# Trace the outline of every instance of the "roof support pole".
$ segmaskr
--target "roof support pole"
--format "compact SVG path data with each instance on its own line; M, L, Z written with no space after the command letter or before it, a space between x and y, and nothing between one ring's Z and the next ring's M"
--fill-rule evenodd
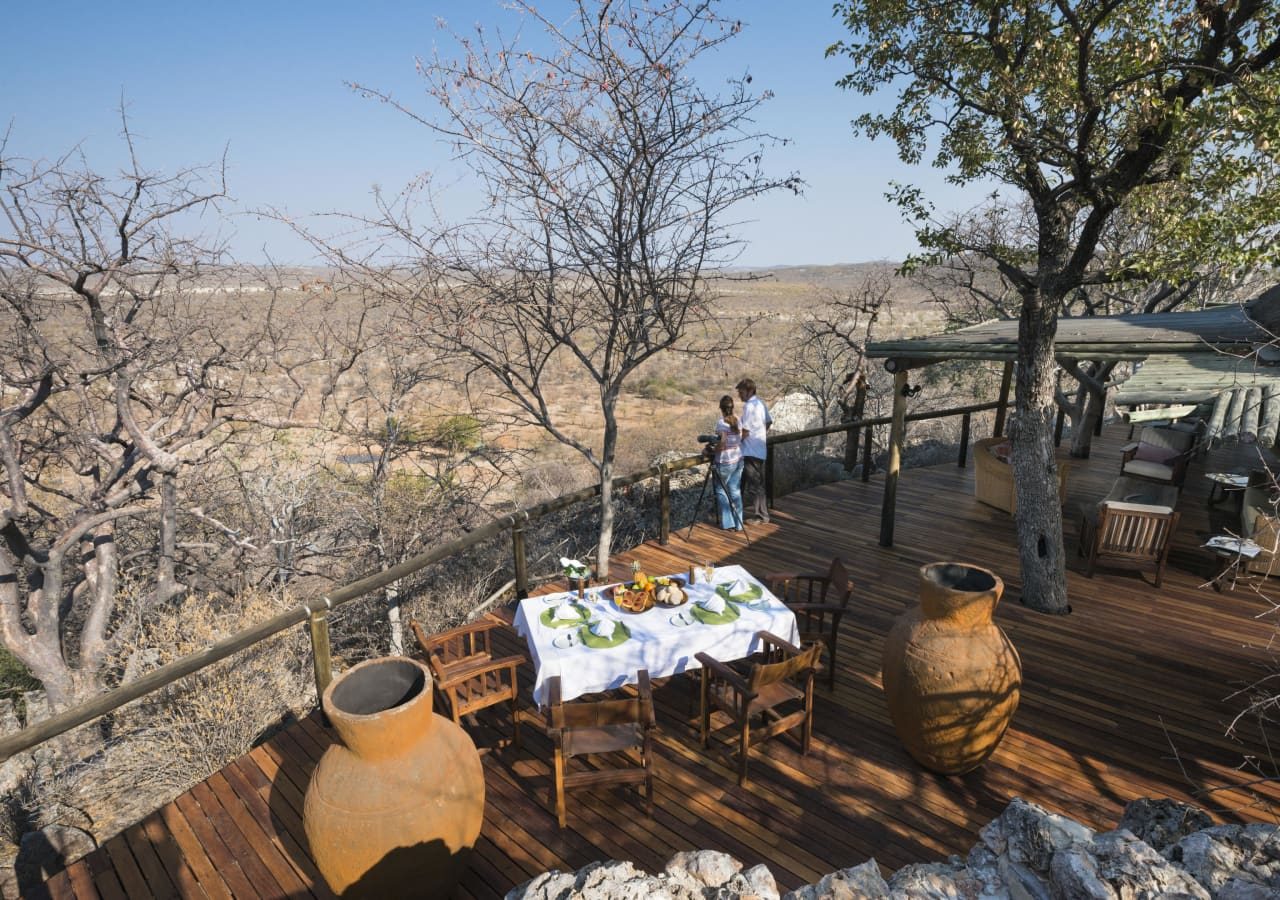
M1013 360L1005 360L998 400L999 404L996 410L995 421L993 429L993 437L1003 436L1006 418L1014 364Z
M882 509L880 538L879 542L882 547L891 547L893 543L896 495L905 430L907 371L894 372L894 383L892 417Z

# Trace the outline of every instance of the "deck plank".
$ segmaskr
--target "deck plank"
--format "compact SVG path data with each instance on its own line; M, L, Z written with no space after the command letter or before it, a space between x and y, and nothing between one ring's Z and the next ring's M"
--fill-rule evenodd
M482 748L487 790L484 829L457 896L488 900L541 871L621 857L653 870L679 849L712 848L731 853L748 865L767 863L784 891L874 856L886 873L908 863L967 853L982 826L1018 795L1098 829L1113 828L1127 802L1145 795L1206 804L1218 822L1268 821L1280 807L1280 784L1247 785L1248 773L1237 770L1245 754L1263 752L1262 736L1247 722L1236 740L1224 732L1245 701L1228 696L1266 671L1275 624L1259 617L1270 607L1247 582L1219 595L1203 583L1212 560L1198 547L1231 511L1206 505L1208 483L1199 473L1227 467L1212 460L1195 463L1178 505L1182 516L1162 590L1134 572L1103 568L1090 580L1075 552L1081 510L1108 493L1128 429L1111 427L1095 444L1092 459L1073 465L1064 517L1072 615L1048 618L1022 607L1012 518L973 500L972 472L951 465L905 470L899 483L894 547L878 547L880 483L839 482L781 498L771 524L750 526L749 539L705 525L674 533L667 547L651 542L616 556L611 569L622 577L634 559L651 573L679 571L702 559L741 564L760 576L776 570L823 570L835 553L843 557L857 590L839 648L835 687L817 689L814 749L805 757L784 737L754 748L748 788L737 787L735 770L699 747L692 678L673 678L654 685L659 722L654 816L648 818L634 789L602 789L570 794L568 829L559 830L548 804L550 744L532 710L524 710L526 747L519 755L502 745L509 730L505 710L484 711L471 731ZM146 831L115 838L71 869L50 891L92 883L104 899L149 892L158 867L184 896L194 894L183 872L212 897L282 893L328 895L306 853L301 810L307 783L332 734L314 715L285 725L250 753L149 818ZM1002 744L982 768L963 777L939 777L917 767L896 739L881 693L880 659L885 637L897 616L917 602L919 566L950 557L995 569L1007 584L996 618L1023 656L1022 703ZM499 639L503 651L524 651L523 642L511 634Z

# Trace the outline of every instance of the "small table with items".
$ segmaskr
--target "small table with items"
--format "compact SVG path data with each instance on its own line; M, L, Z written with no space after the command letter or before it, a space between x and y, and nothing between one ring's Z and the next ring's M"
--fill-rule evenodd
M1249 476L1245 474L1240 474L1221 472L1205 473L1206 478L1211 482L1208 503L1211 506L1222 502L1229 497L1235 501L1237 506L1242 502L1243 495L1249 484Z
M1210 573L1210 579L1215 591L1222 592L1224 583L1230 575L1229 587L1234 590L1237 579L1248 561L1259 555L1263 549L1252 540L1239 538L1232 535L1213 535L1202 547L1215 558L1215 566Z
M589 589L583 597L568 592L524 599L518 606L513 625L527 641L536 673L533 696L539 706L546 706L549 678L560 676L562 700L618 688L635 681L638 670L646 669L652 679L700 669L696 656L701 651L724 663L746 657L761 648L757 633L766 630L795 645L800 640L796 615L740 565L716 567L711 583L684 585L688 600L679 606L657 605L641 613L628 613L612 599L613 587Z

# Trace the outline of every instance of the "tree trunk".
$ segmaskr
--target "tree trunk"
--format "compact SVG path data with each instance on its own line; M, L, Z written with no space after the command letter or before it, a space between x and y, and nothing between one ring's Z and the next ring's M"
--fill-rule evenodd
M600 484L600 527L596 561L596 570L601 580L608 580L612 538L614 523L614 512L612 498L612 481L617 439L617 425L614 406L616 402L616 394L606 393L602 400L602 409L605 425L599 470Z
M1089 374L1095 383L1084 382L1080 385L1084 395L1082 402L1084 410L1079 423L1073 423L1073 430L1071 452L1071 457L1086 459L1090 456L1092 438L1100 425L1105 411L1106 395L1105 386L1112 376L1116 362L1097 363Z
M1061 512L1052 433L1053 419L1056 411L1054 345L1057 303L1037 288L1024 294L1020 321L1015 406L1009 429L1012 446L1011 456L1017 501L1016 526L1023 583L1022 602L1035 610L1058 614L1068 613Z
M842 417L842 422L852 422L862 418L864 411L867 392L867 381L864 375L859 374L855 383L855 392L852 404L848 404L845 399L841 399ZM854 428L847 433L846 450L844 464L845 472L852 472L858 463L860 429Z

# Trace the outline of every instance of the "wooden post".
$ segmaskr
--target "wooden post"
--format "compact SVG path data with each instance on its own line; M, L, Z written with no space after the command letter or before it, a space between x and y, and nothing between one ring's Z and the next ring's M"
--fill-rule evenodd
M1055 447L1060 446L1063 432L1066 414L1065 410L1060 408L1057 413L1054 432L1054 443Z
M970 436L971 418L971 414L966 411L962 416L959 452L957 465L961 468L965 468L967 461L967 453Z
M528 579L525 534L524 530L525 520L513 520L512 528L513 550L513 557L516 587L516 597L519 601L528 597Z
M884 547L893 547L894 520L896 511L896 492L901 461L901 455L905 430L907 371L901 371L894 374L893 407L888 460L882 506L880 539L879 544Z
M863 468L861 478L862 482L868 482L870 477L871 467L872 446L873 426L867 425L865 431L863 449Z
M317 706L321 706L323 718L327 727L328 719L323 714L322 699L325 691L332 680L332 671L331 650L327 614L330 603L329 598L324 598L324 608L311 611L309 607L308 625L313 659L313 671L317 694Z
M1003 435L1011 386L1014 362L1010 360L1005 362L1003 371L993 432L993 436L997 437Z
M670 536L670 476L664 464L660 476L660 532L659 539L662 546L669 544Z

